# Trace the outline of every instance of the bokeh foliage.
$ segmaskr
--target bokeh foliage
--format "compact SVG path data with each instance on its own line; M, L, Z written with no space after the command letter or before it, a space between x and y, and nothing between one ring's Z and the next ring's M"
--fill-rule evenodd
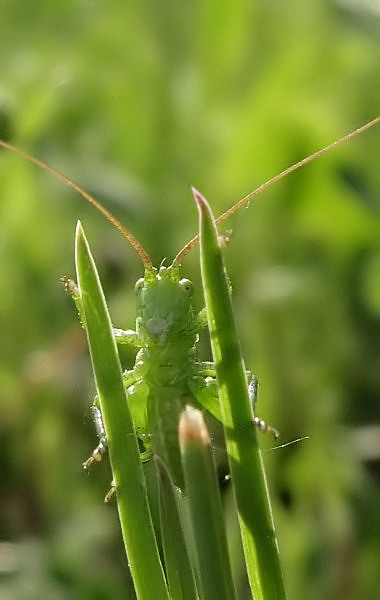
M0 36L0 134L81 182L126 224L150 252L155 263L172 256L195 233L197 221L189 186L199 187L217 213L281 169L376 115L380 105L378 50L380 19L375 3L324 0L199 2L195 3L79 0L29 3L6 0L1 3ZM263 442L289 598L373 599L379 587L380 492L379 487L380 298L379 129L375 129L288 179L229 221L234 233L226 255L247 364L260 379L259 413L281 430L283 443L308 434L304 443L270 452L270 439ZM94 252L116 326L132 327L134 318L134 282L143 273L135 254L103 219L69 190L20 159L2 152L0 158L1 221L0 264L1 333L0 396L1 483L0 510L0 591L3 598L126 598L131 592L115 510L101 505L110 477L106 463L86 477L80 468L96 442L86 411L93 389L85 341L69 301L57 281L62 274L73 275L74 226L81 217ZM195 251L183 267L197 287L196 304L202 306L198 255Z

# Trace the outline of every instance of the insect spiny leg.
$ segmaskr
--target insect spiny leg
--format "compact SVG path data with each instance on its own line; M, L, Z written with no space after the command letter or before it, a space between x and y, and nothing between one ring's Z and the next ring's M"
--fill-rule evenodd
M269 425L263 420L259 417L253 415L253 424L258 428L260 432L265 433L271 434L276 441L280 435L278 430L273 427ZM255 407L257 399L258 387L258 381L254 375L248 372L250 379L248 389L248 393L253 413L255 412Z
M107 449L107 439L102 416L101 411L95 403L97 402L97 398L95 398L94 404L91 408L91 415L94 423L95 429L99 439L99 443L91 455L83 464L83 468L87 470L95 463L101 462L103 455Z

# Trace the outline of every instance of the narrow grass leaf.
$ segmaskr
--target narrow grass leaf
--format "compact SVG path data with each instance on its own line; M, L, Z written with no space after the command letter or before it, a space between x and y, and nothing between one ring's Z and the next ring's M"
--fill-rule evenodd
M202 277L209 325L212 349L216 368L219 394L232 480L237 504L240 527L249 581L255 600L285 600L285 594L273 521L263 466L257 440L256 430L252 423L252 412L249 400L245 368L236 331L228 281L218 240L218 236L212 213L205 199L194 189L194 196L198 207L200 224L200 244Z
M124 542L138 600L168 600L168 594L163 571L160 561L147 498L146 486L132 419L128 406L125 388L110 318L94 261L82 228L79 222L76 233L76 258L77 276L82 304L84 322L87 334L99 400L107 435L112 471L116 489L118 509Z
M236 597L228 553L226 534L219 488L209 435L201 412L189 406L183 412L180 420L179 434L183 469L184 473L186 494L189 508L192 531L196 553L197 569L202 600L232 600Z

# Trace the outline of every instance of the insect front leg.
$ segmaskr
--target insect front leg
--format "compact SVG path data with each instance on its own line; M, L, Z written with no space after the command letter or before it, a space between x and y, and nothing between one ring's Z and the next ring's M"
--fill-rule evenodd
M85 327L81 299L79 289L75 281L65 276L60 278L60 280L65 290L71 297L76 307L82 327ZM136 347L140 347L141 345L137 332L129 329L125 330L118 328L113 328L115 339L117 344L127 344Z
M217 391L216 374L215 364L211 362L203 362L199 364L199 374L205 378L203 385L201 378L196 378L197 383L192 389L198 400L202 405L205 408L219 420L222 420L219 404L219 400ZM246 371L248 382L248 393L252 411L252 422L261 432L271 434L277 440L279 436L278 430L268 424L262 419L255 415L255 411L257 399L258 385L258 381L251 371Z
M247 375L249 383L248 386L248 393L253 415L253 422L255 426L257 426L260 431L264 433L268 433L272 435L274 439L278 439L279 435L279 431L267 423L259 417L255 415L255 408L257 400L258 386L258 380L251 372L247 371Z
M123 373L124 382L128 395L128 400L137 434L140 440L145 434L145 422L143 422L144 409L142 393L138 384L140 377L139 373L134 370L130 370ZM88 470L94 463L101 462L102 458L106 451L108 446L107 437L99 404L98 396L96 396L90 408L91 415L99 442L97 446L87 460L83 464L84 469ZM146 444L144 444L141 454L142 461L146 460ZM138 414L136 406L139 410Z

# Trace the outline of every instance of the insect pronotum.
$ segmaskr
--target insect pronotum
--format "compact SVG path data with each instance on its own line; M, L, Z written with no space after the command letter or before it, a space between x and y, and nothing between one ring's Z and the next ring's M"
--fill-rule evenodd
M127 228L118 221L103 205L79 185L59 171L7 142L0 140L0 146L15 153L54 175L76 191L96 208L119 230L139 256L144 266L144 277L138 280L135 287L137 298L136 330L113 329L117 344L127 344L138 350L134 367L124 373L124 382L127 389L133 419L140 445L142 461L149 461L155 452L166 462L176 483L182 487L182 478L178 440L178 425L180 413L188 403L204 410L211 429L218 441L221 432L220 413L214 363L199 361L197 353L198 334L201 329L207 326L207 318L204 310L196 314L191 303L192 285L190 281L181 277L181 265L185 257L198 243L198 236L194 237L178 252L170 266L154 267L148 253ZM251 192L217 218L215 223L220 223L251 202L256 196L288 175L331 150L379 123L379 116L366 124L284 170ZM101 460L107 446L107 441L100 408L95 397L91 410L99 442L92 454L83 464L87 470L92 464ZM257 383L252 373L248 372L249 393L252 405L252 422L263 431L268 431L277 437L277 431L256 416L254 412L257 388ZM66 278L62 281L81 314L81 300L75 282Z

